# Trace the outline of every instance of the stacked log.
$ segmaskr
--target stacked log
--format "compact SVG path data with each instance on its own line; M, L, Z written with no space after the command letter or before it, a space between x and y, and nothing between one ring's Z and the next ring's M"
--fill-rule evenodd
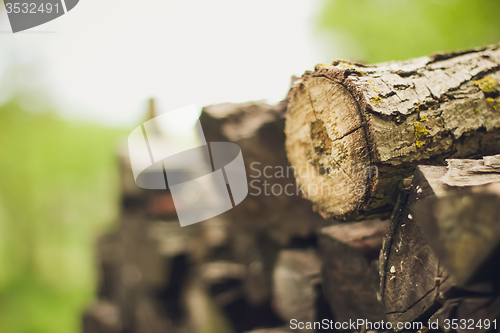
M274 106L260 102L215 105L204 108L200 119L207 142L235 142L241 149L248 177L249 195L243 202L220 216L181 229L169 191L152 192L138 189L133 183L127 155L122 155L123 213L117 230L101 239L98 247L101 269L98 299L84 315L84 333L167 332L267 333L332 331L347 332L499 332L500 304L498 259L500 255L500 154L500 90L500 50L497 45L454 54L442 54L401 62L367 66L343 61L320 65L294 81L287 100Z
M272 294L272 272L280 248L290 247L295 242L310 242L309 238L314 235L316 229L327 222L313 211L309 202L301 198L301 194L295 185L294 172L289 166L284 149L285 138L284 131L285 122L284 115L286 103L284 102L272 107L264 103L224 104L204 108L200 120L208 142L227 141L237 143L242 151L248 176L249 195L242 203L223 215L230 222L229 226L232 244L239 261L245 264L249 273L245 279L245 290L250 303L259 304L269 301Z
M276 332L289 330L285 327L281 328L289 318L283 299L295 293L276 269L290 251L299 257L314 250L317 229L332 223L312 211L311 204L300 195L284 151L284 120L285 103L273 106L258 102L253 103L215 105L204 108L200 119L206 140L210 142L224 141L237 143L241 148L249 180L249 194L246 200L228 212L198 224L182 227L177 220L172 197L168 190L154 191L140 189L134 183L126 148L120 155L122 186L122 214L117 230L101 238L97 247L101 269L98 294L99 298L84 315L84 332L191 332L198 333L211 332L224 333L241 332L272 326ZM310 284L306 286L317 317L329 312L328 305L319 299L319 258ZM275 172L282 172L282 176L275 177ZM109 313L114 314L112 323ZM150 110L151 118L156 114ZM278 188L287 190L278 192Z
M500 153L500 128L498 83L500 79L500 50L498 45L454 54L442 54L405 61L373 65L365 65L341 61L317 65L315 70L307 72L295 82L290 92L286 126L286 147L289 160L294 168L308 170L297 175L297 181L317 210L325 217L349 220L366 219L378 216L389 217L393 209L399 193L398 186L404 178L410 177L418 164L443 165L448 158L476 158Z
M335 316L336 320L342 322L355 321L360 318L375 322L385 319L383 308L379 302L378 289L379 282L378 265L379 267L378 256L382 246L382 240L388 230L389 221L373 220L369 220L357 223L349 223L327 227L322 230L319 245L322 256L324 289L325 295Z
M492 264L499 254L497 194L484 194L481 186L498 180L499 164L496 156L487 156L479 160L466 160L500 153L500 117L499 113L500 51L499 45L452 54L441 54L412 60L370 66L342 61L319 65L295 81L289 95L286 129L286 146L288 158L295 169L307 169L305 173L297 174L297 181L316 210L326 217L349 221L392 217L379 259L372 262L357 249L348 242L348 234L339 232L340 225L322 231L323 265L323 282L326 295L338 302L330 303L336 319L364 318L370 320L386 320L394 330L399 331L415 323L448 331L466 332L472 328L447 327L447 323L466 321L477 332L489 331L494 326L485 327L484 322L492 323L500 314L496 290L498 271ZM374 267L380 276L380 287L374 289ZM350 294L355 307L343 294ZM348 222L346 229L360 223ZM375 296L382 302L378 305Z
M485 332L492 328L483 322L492 323L500 316L500 305L496 289L499 271L495 262L499 256L500 235L498 225L498 212L500 200L500 175L497 168L485 167L484 160L450 160L448 166L419 166L415 172L405 204L398 210L387 235L381 257L381 292L388 319L391 323L420 321L426 325L449 331L454 320L460 324L455 329L459 332ZM499 156L485 158L485 160L499 160Z

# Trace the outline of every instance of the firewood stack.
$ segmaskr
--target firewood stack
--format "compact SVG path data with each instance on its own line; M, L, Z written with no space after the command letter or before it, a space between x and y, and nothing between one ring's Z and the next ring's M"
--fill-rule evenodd
M276 293L275 285L292 277L286 275L277 279L274 272L284 259L300 260L312 270L297 287L308 291L304 296L309 299L313 321L329 311L327 303L321 298L320 265L316 248L316 230L331 223L312 211L311 204L300 196L284 150L284 113L286 104L273 106L258 102L254 103L215 105L204 108L200 119L207 142L227 141L237 143L242 151L249 180L255 180L249 188L249 195L243 202L228 212L197 224L181 227L178 220L170 191L141 190L134 182L127 149L120 156L122 187L122 213L117 230L101 238L98 245L98 255L100 264L99 299L84 313L84 332L195 332L243 332L269 327L287 331L285 324L291 314L282 300L294 295L289 289L279 289L281 293ZM277 192L285 187L289 195ZM282 176L275 178L276 172L282 172ZM305 300L296 298L297 305ZM150 111L150 117L155 117L154 112ZM312 255L314 262L307 262Z
M120 154L123 191L122 218L116 231L101 238L98 245L100 268L98 299L83 316L84 333L166 332L221 333L251 332L260 333L334 331L345 332L487 332L500 331L500 267L500 154L500 75L500 51L498 45L454 54L441 54L407 61L368 66L344 61L321 65L294 81L286 101L274 106L263 103L221 104L204 108L200 119L207 142L235 142L242 150L250 192L243 202L220 216L181 229L169 191L140 190L134 183L127 154Z

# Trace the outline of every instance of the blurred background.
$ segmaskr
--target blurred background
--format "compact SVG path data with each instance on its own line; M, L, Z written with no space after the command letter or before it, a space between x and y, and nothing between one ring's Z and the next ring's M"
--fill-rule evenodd
M56 20L24 32L12 35L3 3L0 8L0 333L75 333L81 331L81 313L95 299L97 274L94 244L98 236L114 228L119 214L119 178L116 154L120 142L146 118L147 99L155 97L159 114L191 103L200 107L216 103L264 100L274 105L284 98L290 85L290 77L339 58L371 63L419 57L439 51L452 51L500 42L500 1L494 0L314 0L308 1L288 0L240 2L230 1L168 1L82 0L74 10ZM177 131L189 131L194 123L187 119Z

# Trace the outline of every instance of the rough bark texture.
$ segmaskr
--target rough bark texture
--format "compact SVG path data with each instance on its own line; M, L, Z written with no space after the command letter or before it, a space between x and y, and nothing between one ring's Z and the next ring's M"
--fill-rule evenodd
M288 158L296 170L297 181L307 197L324 216L348 219L360 219L391 212L397 197L397 186L403 178L411 175L418 164L443 164L446 158L467 158L500 153L500 118L499 114L500 50L498 44L490 47L453 54L442 54L405 61L380 64L370 66L347 62L337 61L330 65L317 65L314 71L305 73L300 79L296 80L290 92L286 126L287 141L286 145Z

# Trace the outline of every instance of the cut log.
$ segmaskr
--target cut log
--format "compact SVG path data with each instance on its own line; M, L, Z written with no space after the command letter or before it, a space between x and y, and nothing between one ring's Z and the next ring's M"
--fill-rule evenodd
M387 318L395 328L399 322L426 321L440 306L438 299L440 293L449 289L449 279L433 250L429 246L410 210L410 206L419 200L426 197L433 197L444 191L444 186L439 180L446 172L446 167L420 167L416 170L409 193L403 192L388 233L384 239L384 244L380 256L380 291Z
M493 271L484 266L495 252L500 245L500 226L497 219L500 214L500 174L498 169L491 166L492 162L498 160L500 156L491 156L478 160L448 160L448 167L443 177L431 179L430 174L435 174L437 169L443 170L445 167L420 167L416 174L427 179L426 184L430 182L431 186L443 188L436 195L419 202L411 208L426 239L432 249L452 276L456 284L463 287L478 279L491 279L491 274L486 274L486 271Z
M351 220L390 215L397 198L398 186L402 179L410 176L419 164L443 165L446 158L467 158L500 153L500 118L499 114L500 50L498 44L485 48L472 50L456 54L441 54L400 62L369 65L337 61L330 65L319 64L313 72L307 72L294 83L289 95L286 126L286 148L288 157L295 170L298 183L305 195L323 216Z
M316 286L320 283L321 262L317 254L313 249L308 250L284 250L280 252L274 271L273 278L273 303L281 317L287 322L294 319L300 322L311 322L315 321L318 311L317 307L318 299L318 294ZM299 331L308 332L315 331L305 329Z
M323 266L322 270L323 288L327 300L332 310L335 320L339 322L346 322L364 319L374 322L384 319L383 307L377 298L378 284L378 254L382 246L383 237L387 233L389 221L372 220L356 223L349 223L322 228L319 245Z

